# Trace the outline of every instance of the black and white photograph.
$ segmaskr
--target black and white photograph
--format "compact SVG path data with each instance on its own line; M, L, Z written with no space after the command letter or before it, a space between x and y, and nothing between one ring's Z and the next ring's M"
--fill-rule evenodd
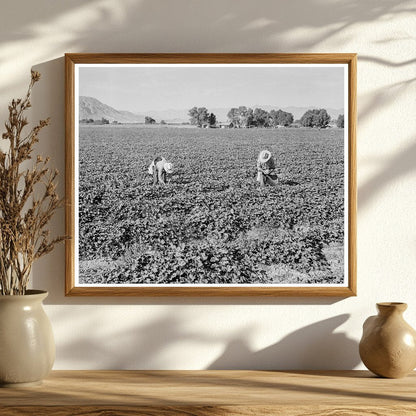
M202 287L348 287L348 140L348 64L188 64L80 64L75 65L74 111L75 115L75 284L79 287L125 286L152 287L181 286Z

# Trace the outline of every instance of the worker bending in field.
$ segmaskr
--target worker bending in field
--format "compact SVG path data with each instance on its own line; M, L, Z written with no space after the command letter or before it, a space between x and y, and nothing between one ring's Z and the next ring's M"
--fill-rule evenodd
M153 175L153 185L160 184L166 184L167 180L167 174L171 174L173 170L173 166L171 162L167 162L165 158L158 156L153 160L149 166L148 171L149 174Z
M262 150L259 154L257 161L257 180L262 188L267 184L273 186L277 186L278 180L276 169L275 162L270 151L266 150Z

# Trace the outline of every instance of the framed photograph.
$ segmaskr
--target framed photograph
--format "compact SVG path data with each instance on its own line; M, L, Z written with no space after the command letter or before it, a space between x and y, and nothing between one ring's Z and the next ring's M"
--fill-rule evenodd
M66 244L66 295L93 296L356 296L356 54L66 54L66 232L71 237Z

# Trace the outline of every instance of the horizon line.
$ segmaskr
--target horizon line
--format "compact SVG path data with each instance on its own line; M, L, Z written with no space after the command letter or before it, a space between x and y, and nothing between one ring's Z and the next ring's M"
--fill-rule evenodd
M290 108L311 109L324 109L343 110L344 112L344 107L337 108L329 106L309 105L283 105L265 104L249 105L221 106L219 105L208 107L204 105L194 105L187 109L183 107L179 108L148 109L140 110L120 109L116 108L111 105L104 102L96 97L89 95L79 95L79 98L83 97L88 98L92 98L107 106L108 106L117 111L124 112L129 112L136 115L145 112L176 111L187 111L191 108L196 107L200 108L205 107L209 111L211 110L208 108L219 109L236 108L243 107L255 109L256 108L269 107L273 107L276 109Z

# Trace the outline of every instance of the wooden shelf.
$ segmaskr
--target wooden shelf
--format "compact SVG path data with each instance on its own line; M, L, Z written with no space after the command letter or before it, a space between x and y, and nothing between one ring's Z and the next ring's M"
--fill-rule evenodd
M316 415L371 416L416 415L416 373L402 379L386 379L378 378L365 371L151 371L53 371L40 387L0 389L0 415L39 415L70 416L83 415L117 416L134 415L159 416L176 415L199 416L218 415L259 416L264 415L309 416Z

